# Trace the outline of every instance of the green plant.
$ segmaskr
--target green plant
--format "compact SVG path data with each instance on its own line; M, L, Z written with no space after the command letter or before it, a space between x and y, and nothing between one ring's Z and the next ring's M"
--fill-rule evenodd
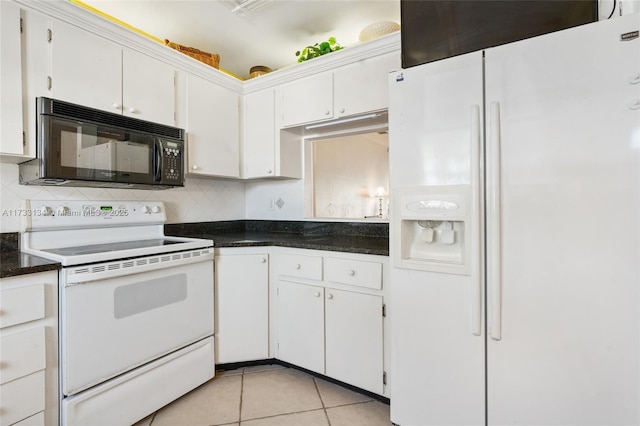
M329 37L329 39L320 43L316 43L312 46L308 46L297 52L295 54L298 58L298 62L302 62L331 52L345 48L337 43L335 37Z

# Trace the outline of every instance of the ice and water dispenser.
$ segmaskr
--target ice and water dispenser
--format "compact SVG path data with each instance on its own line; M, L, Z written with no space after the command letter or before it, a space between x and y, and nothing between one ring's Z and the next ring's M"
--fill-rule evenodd
M393 218L395 231L393 244L395 256L394 263L396 267L448 273L469 275L471 270L471 248L474 211L472 204L470 185L449 185L441 186L399 187L394 190Z

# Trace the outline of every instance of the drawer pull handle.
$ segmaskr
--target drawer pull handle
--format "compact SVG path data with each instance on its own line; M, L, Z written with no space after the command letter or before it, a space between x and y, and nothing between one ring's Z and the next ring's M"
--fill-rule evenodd
M314 296L316 297L320 297L320 292L316 291L315 293L314 291Z
M333 297L333 294L328 294L327 298L329 299L333 299L334 295Z
M260 261L262 263L266 263L266 259L265 258L261 258Z
M301 269L301 265L300 264L296 264L295 267L295 269L299 270Z
M355 276L355 270L351 269L348 271L348 275L351 276Z

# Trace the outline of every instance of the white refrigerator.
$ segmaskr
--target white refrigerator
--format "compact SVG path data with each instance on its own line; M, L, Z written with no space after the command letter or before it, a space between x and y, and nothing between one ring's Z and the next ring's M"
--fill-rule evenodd
M389 114L391 203L390 220L391 291L388 314L391 325L392 367L388 377L391 387L391 422L400 425L640 425L640 37L640 14L636 13L391 73Z

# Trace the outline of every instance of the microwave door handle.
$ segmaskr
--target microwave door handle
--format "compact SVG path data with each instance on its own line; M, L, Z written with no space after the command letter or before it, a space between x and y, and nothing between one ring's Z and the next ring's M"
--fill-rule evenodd
M153 151L154 155L153 164L154 173L153 178L155 182L161 181L162 173L162 166L163 160L162 162L163 157L162 146L160 139L154 138L153 146L154 145Z

